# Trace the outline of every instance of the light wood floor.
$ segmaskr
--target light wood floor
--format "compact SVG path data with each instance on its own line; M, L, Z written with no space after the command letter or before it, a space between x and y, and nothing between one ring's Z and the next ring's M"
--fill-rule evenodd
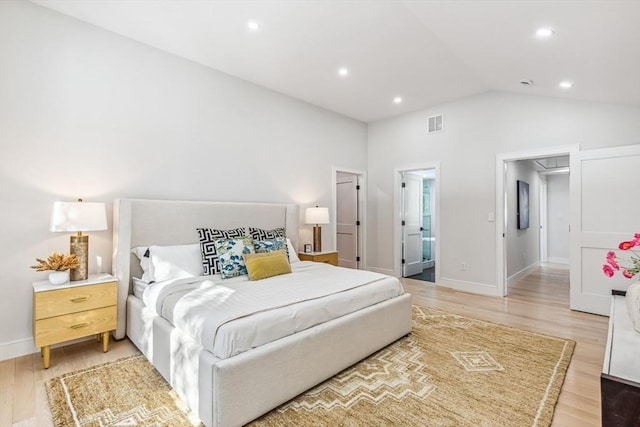
M431 283L403 278L406 291L412 293L415 304L428 306L463 315L547 334L574 339L577 344L554 416L553 426L600 426L600 407L599 378L606 339L608 318L570 311L568 307L568 272L565 268L543 267L513 286L507 298L488 297L469 294L435 286ZM0 426L48 426L52 425L44 383L51 378L65 373L128 356L136 352L135 348L127 339L112 343L108 353L102 353L100 343L89 341L52 349L51 356L51 367L47 370L41 369L41 358L39 353L0 362Z

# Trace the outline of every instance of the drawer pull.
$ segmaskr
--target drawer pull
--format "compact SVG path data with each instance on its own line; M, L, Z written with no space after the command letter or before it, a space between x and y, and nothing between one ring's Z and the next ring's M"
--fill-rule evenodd
M79 297L71 299L70 301L74 303L82 302L87 300L89 298L86 296L82 297Z
M72 329L78 329L89 326L90 324L90 322L86 322L78 324L76 324L69 327Z

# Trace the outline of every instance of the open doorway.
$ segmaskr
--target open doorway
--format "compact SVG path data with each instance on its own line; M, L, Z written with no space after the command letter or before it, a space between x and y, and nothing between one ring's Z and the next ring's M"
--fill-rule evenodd
M510 286L550 262L567 262L569 257L569 175L570 154L577 151L577 147L559 147L559 148L517 154L498 156L498 174L497 186L498 204L497 211L499 231L497 244L498 280L498 286L502 295L508 295ZM549 256L550 244L552 248L553 257ZM521 208L527 206L526 212Z
M401 237L401 256L402 276L412 279L435 283L436 279L437 228L437 168L420 169L400 171L401 184L400 195Z

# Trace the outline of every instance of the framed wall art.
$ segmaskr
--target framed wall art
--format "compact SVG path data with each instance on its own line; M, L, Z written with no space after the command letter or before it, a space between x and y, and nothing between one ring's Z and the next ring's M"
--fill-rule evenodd
M517 229L525 229L529 228L529 184L523 181L517 180Z

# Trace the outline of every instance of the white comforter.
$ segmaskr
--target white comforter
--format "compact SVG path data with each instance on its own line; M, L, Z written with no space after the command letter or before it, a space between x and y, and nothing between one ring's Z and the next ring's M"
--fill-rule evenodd
M292 264L293 273L256 281L248 281L246 277L224 280L211 276L176 280L154 283L144 291L143 299L147 307L152 308L178 328L186 332L218 358L226 358L308 328L403 294L403 287L396 278L372 272L335 267L326 264L306 262Z

